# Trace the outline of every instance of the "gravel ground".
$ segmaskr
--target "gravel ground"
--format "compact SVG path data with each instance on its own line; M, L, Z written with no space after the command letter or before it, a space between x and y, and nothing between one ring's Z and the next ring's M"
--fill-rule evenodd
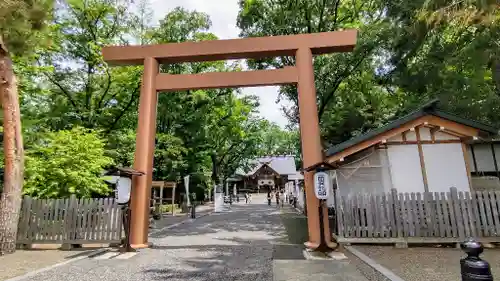
M22 250L18 250L13 254L0 256L0 280L5 280L42 268L61 262L62 262L81 253L74 251L44 250L34 250L28 251Z
M249 204L241 203L232 205L229 212L215 213L182 224L177 227L156 232L151 236L152 248L140 250L138 254L128 259L84 259L23 279L34 281L95 281L99 280L110 281L145 280L194 281L221 281L225 280L238 281L307 281L312 280L363 281L367 281L349 261L307 261L302 254L303 245L291 243L283 223L280 209L275 206L270 207L254 198L255 203Z
M99 280L113 281L138 280L168 280L172 281L187 280L219 281L224 280L233 280L272 281L273 255L284 255L282 251L287 251L287 245L280 247L274 247L286 239L277 209L256 205L234 204L229 213L215 213L184 224L178 227L155 233L150 241L155 245L149 249L142 250L135 256L126 260L105 260L85 259L47 271L25 280L41 281L66 280L88 281Z
M177 213L174 217L170 214L164 214L164 215L161 219L157 221L153 220L153 227L149 231L154 233L154 232L161 229L173 224L179 223L188 219L189 219L188 214L184 213ZM207 204L205 205L201 205L196 207L196 213L197 217L208 214L209 213L213 210L213 205L211 204Z
M415 247L406 249L397 249L392 246L355 246L355 248L362 252L406 281L452 281L461 280L459 260L464 254L460 249L448 248ZM486 249L481 257L490 263L494 279L500 278L500 249Z
M4 256L0 256L0 280L6 280L17 276L55 264L62 262L83 253L83 251L60 251L55 248L48 250L28 250L30 251L18 250L15 254ZM179 214L176 216L167 215L159 221L155 221L155 225L152 231L158 230L167 226L184 221L188 219L186 214ZM206 214L212 210L214 206L206 205L202 205L197 208L198 216Z

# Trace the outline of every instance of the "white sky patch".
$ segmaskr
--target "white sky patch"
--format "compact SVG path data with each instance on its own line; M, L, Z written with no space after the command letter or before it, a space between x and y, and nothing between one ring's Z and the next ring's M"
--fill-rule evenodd
M240 31L236 25L237 16L239 9L237 0L151 0L151 7L154 13L152 24L157 25L159 20L163 18L168 12L179 6L189 10L194 10L208 14L212 23L210 31L221 39L233 39L238 37ZM291 102L282 98L279 104L276 103L279 87L271 87L246 88L242 89L243 94L250 95L255 95L259 97L260 101L260 115L265 118L278 124L283 128L288 122L281 110L281 104L289 108L292 104Z

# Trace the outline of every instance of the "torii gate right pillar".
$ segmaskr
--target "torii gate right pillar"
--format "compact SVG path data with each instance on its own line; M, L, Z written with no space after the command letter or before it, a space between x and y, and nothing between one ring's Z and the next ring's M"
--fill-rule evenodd
M315 164L323 161L323 156L320 135L319 121L317 108L312 51L308 48L299 48L296 53L296 64L298 71L298 82L297 84L301 141L303 160L303 167L309 167ZM309 248L314 249L318 247L321 241L320 226L320 219L318 215L319 201L315 196L314 189L314 171L310 172L304 172L304 180L306 195L307 217L309 237L309 241L304 244ZM333 246L331 240L330 230L328 222L328 211L323 209L323 214L326 214L326 218L323 218L326 244L331 247Z

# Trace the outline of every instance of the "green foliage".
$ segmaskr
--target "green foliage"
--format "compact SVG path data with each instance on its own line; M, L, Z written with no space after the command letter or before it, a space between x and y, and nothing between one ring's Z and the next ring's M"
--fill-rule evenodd
M279 35L331 31L352 28L360 30L356 48L353 52L318 56L314 61L319 114L324 148L376 127L432 97L440 97L445 108L467 117L500 125L500 118L496 113L500 108L500 75L498 10L491 9L490 1L449 1L426 0L406 1L373 0L369 1L307 0L240 0L238 23L243 37ZM25 36L43 39L36 45L26 40L31 52L15 52L16 72L19 76L24 128L29 158L27 165L31 165L26 190L41 197L77 194L84 196L106 192L104 185L95 181L97 172L86 172L88 167L81 165L63 171L71 181L56 184L55 176L70 160L69 155L58 155L55 150L44 160L36 160L43 146L54 143L72 130L91 129L103 147L89 153L95 169L105 166L96 159L112 160L118 166L133 166L137 120L137 108L142 67L110 67L104 62L100 51L104 45L166 43L218 39L210 31L211 19L204 13L177 8L165 15L158 24L151 22L151 9L147 0L132 4L124 0L69 0L58 2L54 18L40 17L40 22L49 28ZM183 91L159 94L153 179L175 181L182 187L182 176L191 175L192 192L200 192L227 178L251 159L262 155L293 154L299 167L301 157L298 124L297 90L294 86L281 87L280 94L294 102L294 106L284 109L292 125L286 130L258 117L258 99L252 96L242 97L237 90L227 89ZM11 38L20 38L29 31L30 6L26 2L8 0L0 14L0 32ZM230 65L222 62L200 62L162 65L161 73L186 74L220 71L240 71L244 68L238 63ZM276 68L295 64L293 56L271 59L251 60L247 63L253 69ZM33 7L41 5L50 13L50 1L37 0ZM18 19L7 32L4 26L14 18ZM42 164L59 163L51 172ZM82 188L74 182L95 182ZM38 184L42 180L49 184Z
M70 130L63 130L55 132L50 132L43 134L37 142L33 144L27 152L26 163L26 178L24 192L27 195L38 198L65 198L73 194L79 197L88 197L107 194L109 191L107 186L104 182L101 177L104 168L112 163L112 159L108 157L104 156L104 142L99 136L97 132L80 127L76 127Z
M178 212L180 212L180 206L177 204L174 205L170 204L164 204L160 206L160 211L163 213L171 213L172 211L172 207L175 207L175 211Z
M42 43L47 43L44 36L41 33L52 11L53 0L4 0L0 2L0 43L4 43L10 54L18 55L30 53L33 47Z
M286 0L282 1L262 0L240 0L238 23L243 37L279 35L332 31L353 28L359 29L358 42L353 52L327 55L316 57L314 62L320 122L325 146L338 143L371 129L378 127L394 116L406 112L422 102L436 97L440 99L445 109L466 117L500 126L500 120L497 113L500 108L500 61L499 57L500 35L500 12L495 1L463 1L443 0L394 1L382 0L362 1L312 0ZM294 58L283 57L274 59L251 61L250 66L255 69L276 68L294 64ZM291 123L298 123L297 92L295 87L281 87L281 93L294 102L295 106L286 111Z

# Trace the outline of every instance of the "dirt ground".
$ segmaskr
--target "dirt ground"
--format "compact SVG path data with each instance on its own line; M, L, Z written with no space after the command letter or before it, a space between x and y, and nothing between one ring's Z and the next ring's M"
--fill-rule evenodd
M364 246L356 245L354 247L376 261L402 278L407 281L452 281L461 280L460 271L460 260L464 255L463 250L452 248L411 247L407 249L398 249L391 246ZM489 262L491 266L494 279L500 279L500 249L485 249L485 252L480 257Z
M62 251L54 249L52 250L17 250L15 253L3 256L0 256L0 280L6 280L36 270L73 258L84 253L83 251Z

